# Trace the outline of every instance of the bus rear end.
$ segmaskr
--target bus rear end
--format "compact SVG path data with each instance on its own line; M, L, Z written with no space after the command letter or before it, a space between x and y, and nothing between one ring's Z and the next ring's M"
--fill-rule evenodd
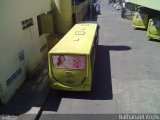
M50 84L51 88L60 90L77 91L90 91L91 89L91 80L88 70L88 64L89 60L88 59L88 55L70 54L54 54L51 52L49 52L49 66Z
M139 28L146 29L148 24L149 15L148 14L144 14L143 12L143 14L141 13L135 12L137 13L134 13L132 24L132 27L135 28Z
M160 17L156 17L158 18L153 18L149 20L147 32L147 37L152 39L159 40L160 40Z
M137 10L138 11L134 13L132 23L132 27L135 28L147 29L149 19L149 15L151 11L150 9L140 6L139 6Z

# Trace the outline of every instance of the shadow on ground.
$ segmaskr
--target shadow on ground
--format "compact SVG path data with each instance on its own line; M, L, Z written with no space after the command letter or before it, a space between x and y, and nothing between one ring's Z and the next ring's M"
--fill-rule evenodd
M156 42L160 43L160 40L153 39L149 39L149 41Z
M134 28L132 29L139 31L137 30L144 31L148 31L146 29L140 28Z

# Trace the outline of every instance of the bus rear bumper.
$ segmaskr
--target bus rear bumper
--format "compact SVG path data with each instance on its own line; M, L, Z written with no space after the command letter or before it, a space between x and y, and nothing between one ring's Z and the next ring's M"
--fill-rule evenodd
M142 29L147 29L147 27L143 25L138 25L132 24L132 28L137 29L135 28L139 29L137 28Z
M91 91L91 85L85 85L83 84L75 86L66 86L61 84L57 82L55 83L54 83L51 85L49 86L53 89L59 90L72 91Z
M147 33L147 37L151 39L158 40L160 40L160 35L153 35L152 33L148 32Z

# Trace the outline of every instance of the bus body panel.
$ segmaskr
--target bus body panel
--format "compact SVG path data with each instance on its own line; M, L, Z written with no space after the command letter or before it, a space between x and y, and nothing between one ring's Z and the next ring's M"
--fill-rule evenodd
M137 28L146 29L148 24L149 15L147 14L142 13L144 14L142 14L137 12L135 13L134 14L132 22L132 26L133 28Z
M91 90L92 82L92 76L94 63L95 57L95 51L97 44L96 38L97 32L97 24L93 23L83 23L79 24L76 24L54 47L50 50L48 54L49 66L50 86L51 88L59 90L76 91L89 91ZM67 64L59 65L59 63L58 65L60 59L61 63L63 61ZM78 67L77 63L79 63Z
M154 19L150 19L148 24L147 37L153 39L160 40L160 18L152 18Z

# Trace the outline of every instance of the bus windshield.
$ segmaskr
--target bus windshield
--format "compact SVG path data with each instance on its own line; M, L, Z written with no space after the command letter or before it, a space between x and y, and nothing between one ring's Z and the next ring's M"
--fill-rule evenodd
M73 55L53 55L52 58L53 64L55 68L63 69L67 69L72 70L70 69L76 70L80 70L85 69L85 64L86 58L85 56Z

